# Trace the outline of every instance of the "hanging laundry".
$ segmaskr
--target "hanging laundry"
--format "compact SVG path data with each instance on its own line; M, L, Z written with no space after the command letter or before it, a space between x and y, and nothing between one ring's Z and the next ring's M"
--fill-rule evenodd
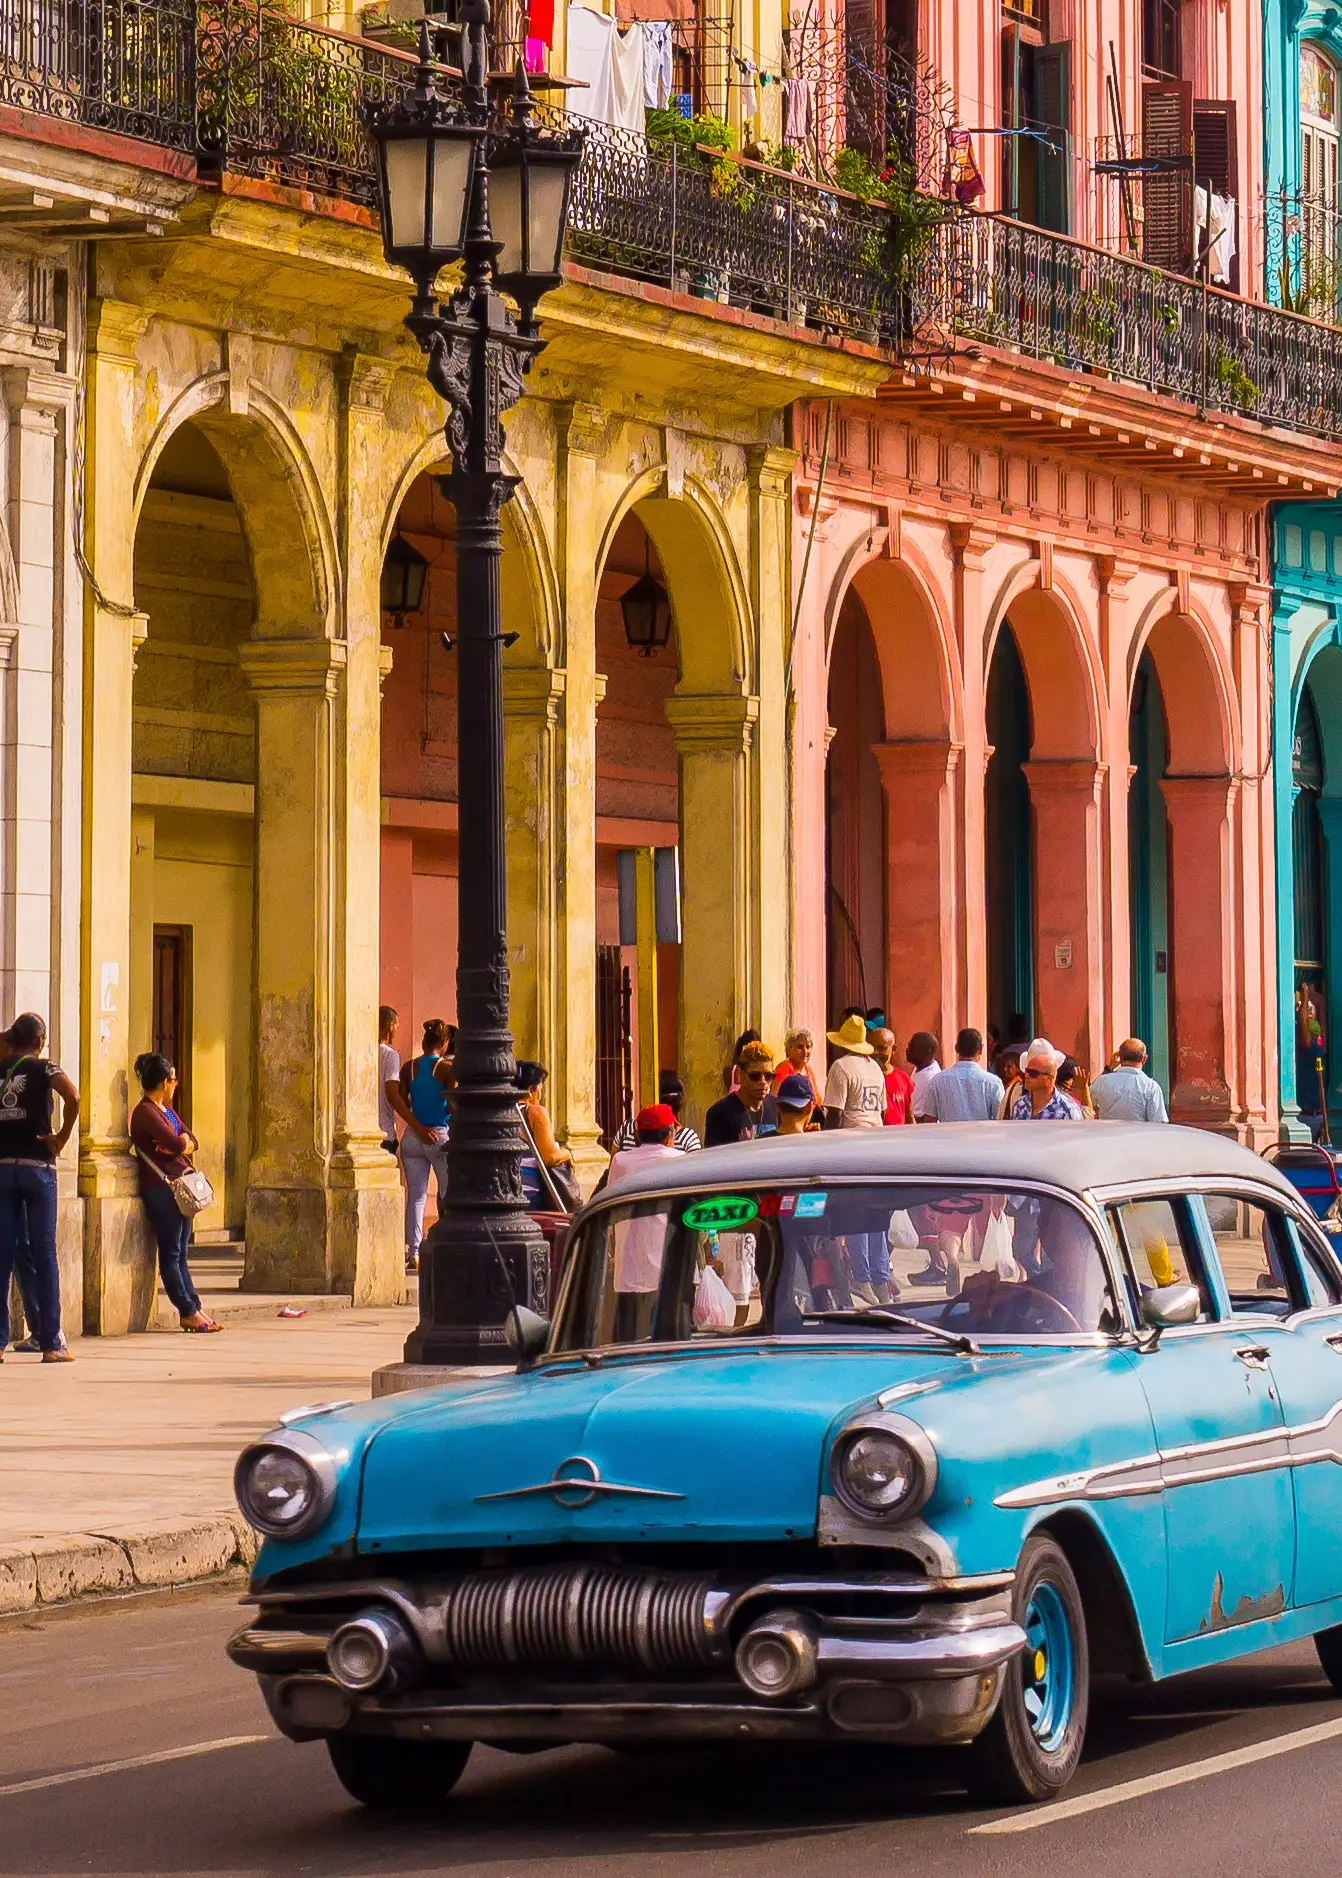
M644 90L645 51L645 26L640 22L633 22L623 34L617 31L612 42L612 78L613 112L610 122L627 129L642 132L645 121Z
M951 132L948 139L948 192L955 201L963 205L971 205L986 194L984 179L975 157L969 132L957 129Z
M673 45L671 24L663 21L646 24L644 28L644 104L647 109L667 109L672 94L673 76Z
M587 88L571 94L571 108L575 114L603 123L614 123L613 58L615 20L579 5L570 5L567 12L567 40L565 67L568 76Z
M528 40L538 40L546 49L554 46L555 0L529 0L526 36Z
M811 134L814 111L814 85L812 80L804 78L791 78L784 81L784 109L783 113L784 139L790 144L803 144Z
M1235 199L1222 197L1214 192L1210 193L1210 220L1209 212L1208 189L1198 185L1194 192L1195 260L1200 263L1205 257L1210 281L1219 284L1229 284L1231 277L1231 265L1236 249L1236 230L1237 212Z
M525 40L524 55L526 72L530 75L538 74L544 71L547 46L541 39L528 35Z
M738 60L737 64L741 74L741 114L743 122L748 122L754 118L758 110L758 93L757 88L758 68L749 60Z

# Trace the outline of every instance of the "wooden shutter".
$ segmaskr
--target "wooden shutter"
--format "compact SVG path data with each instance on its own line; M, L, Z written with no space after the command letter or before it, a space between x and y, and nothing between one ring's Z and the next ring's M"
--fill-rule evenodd
M1070 233L1072 165L1071 140L1071 69L1072 47L1068 41L1035 48L1036 123L1050 137L1053 148L1038 143L1039 225L1054 232Z
M1243 218L1238 216L1239 193L1236 100L1195 100L1193 109L1194 186L1209 187L1213 193L1236 202L1238 227L1243 227ZM1239 242L1237 238L1235 254L1232 258L1228 283L1233 292L1239 290Z
M1143 178L1144 235L1143 256L1148 263L1175 272L1187 271L1191 258L1191 176L1181 171ZM1149 157L1188 158L1192 153L1193 104L1191 83L1180 80L1146 83L1142 92L1142 154Z
M1001 104L999 122L1003 127L1014 128L1022 123L1022 80L1021 35L1018 27L1009 23L1003 26L1001 53ZM1018 215L1020 200L1019 175L1019 138L1007 136L1000 140L1002 148L1002 200L1004 212L1012 216Z
M850 0L844 10L845 40L846 45L845 140L849 147L860 150L879 168L884 156L883 89L876 0Z

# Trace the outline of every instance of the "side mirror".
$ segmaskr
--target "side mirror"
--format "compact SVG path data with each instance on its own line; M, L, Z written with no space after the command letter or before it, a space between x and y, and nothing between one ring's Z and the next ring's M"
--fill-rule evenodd
M1148 1347L1154 1348L1161 1331L1167 1328L1196 1322L1202 1310L1201 1297L1196 1286L1185 1284L1172 1284L1157 1288L1143 1295L1140 1302L1140 1316L1143 1325L1153 1333Z
M520 1365L526 1365L544 1352L547 1346L551 1327L549 1319L539 1315L525 1306L517 1305L509 1311L504 1328L505 1342L518 1355Z

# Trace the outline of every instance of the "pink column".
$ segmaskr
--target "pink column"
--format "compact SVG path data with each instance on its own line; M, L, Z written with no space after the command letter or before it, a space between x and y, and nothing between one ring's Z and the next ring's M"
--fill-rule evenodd
M1104 1062L1104 982L1100 803L1106 766L1091 759L1033 760L1026 765L1035 825L1036 1026L1059 1048L1073 1052L1084 1067L1093 1072Z
M1171 1075L1171 1115L1173 1120L1229 1128L1230 1096L1227 1080L1227 1014L1234 1009L1233 881L1230 810L1235 786L1229 777L1167 777L1162 783L1170 829Z
M988 555L997 538L990 529L967 523L952 523L948 532L955 561L955 627L962 672L964 752L960 772L960 815L962 831L956 932L955 1025L983 1026L988 997L985 844L985 781L990 752L986 738L985 707L987 682L985 572Z
M890 742L874 745L886 798L886 843L887 945L886 1008L901 1045L914 1030L929 1029L942 1040L943 1056L949 1052L956 1027L955 990L955 934L960 920L956 899L956 802L954 780L962 746L945 740Z
M406 1056L412 1053L412 1027L417 1015L414 1008L413 893L414 861L414 838L412 830L383 826L381 838L380 923L380 1000L395 1007L401 1016L401 1049Z

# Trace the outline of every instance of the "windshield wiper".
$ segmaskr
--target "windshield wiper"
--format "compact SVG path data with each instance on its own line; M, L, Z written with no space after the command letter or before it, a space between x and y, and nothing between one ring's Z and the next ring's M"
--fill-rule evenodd
M860 1324L891 1325L924 1333L949 1345L961 1354L981 1355L980 1348L973 1338L963 1333L956 1333L912 1317L875 1306L855 1309L802 1312L802 1322L824 1321Z

